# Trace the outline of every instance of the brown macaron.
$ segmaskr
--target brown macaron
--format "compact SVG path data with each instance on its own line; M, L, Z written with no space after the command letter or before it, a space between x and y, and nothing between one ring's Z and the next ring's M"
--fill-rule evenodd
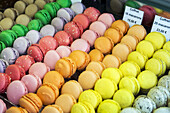
M16 18L19 14L18 10L17 10L14 8L7 8L4 12L5 17L12 18L10 19L15 20Z
M73 61L75 60L69 57L63 57L63 58L58 60L55 66L55 71L57 71L65 78L69 78L76 72L77 66L75 61Z
M112 28L116 27L120 29L123 33L124 34L128 31L129 27L129 25L126 21L122 20L116 20L118 21L114 21L111 26Z
M94 45L95 49L101 50L100 51L104 54L109 54L111 51L114 45L114 42L112 41L113 40L108 37L103 37L105 36L101 37L100 37L96 39Z
M89 54L86 53L86 52L78 50L74 51L68 56L74 60L77 66L78 71L79 70L82 70L88 65L90 61L90 57Z
M131 51L132 53L132 48L129 46L125 44L121 43L117 44L114 48L113 46L112 52L112 55L116 56L120 58L122 62L126 61L128 56Z
M38 12L39 9L37 5L35 4L31 4L27 6L25 10L25 14L29 16L31 18L33 18L36 12Z
M10 18L5 18L1 20L0 23L1 29L2 31L5 30L11 29L14 24L14 21Z
M25 11L26 6L27 6L25 2L23 1L17 1L14 5L14 7L17 11L18 9L19 14L23 14Z
M27 26L28 24L31 20L31 19L28 15L24 14L19 15L16 19L16 24L21 24Z

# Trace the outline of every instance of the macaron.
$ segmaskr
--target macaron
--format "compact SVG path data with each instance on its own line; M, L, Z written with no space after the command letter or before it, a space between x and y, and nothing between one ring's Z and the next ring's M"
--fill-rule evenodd
M122 64L120 63L122 63L120 58L111 54L109 54L105 56L102 62L103 62L103 63L106 67L107 68L113 67L114 69L114 67L117 68Z
M73 19L74 22L80 23L83 27L84 30L88 28L90 24L90 20L89 20L88 16L87 16L84 14L80 14L76 15Z
M71 50L69 46L59 46L56 50L56 51L59 55L61 58L66 57L67 57L71 54Z
M0 78L1 76L0 83L0 94L6 92L6 90L8 86L11 82L11 80L10 76L4 73L0 73Z
M52 36L46 36L42 38L41 38L39 42L39 44L45 51L46 54L49 50L54 50L58 47L58 43L57 42Z
M42 103L41 99L37 96L38 95L33 93L29 93L23 96L22 97L21 99L20 97L19 104L20 106L25 109L29 112L36 113L40 112L39 111L42 107L43 106Z
M99 61L92 61L87 65L86 70L89 71L93 71L97 73L98 73L98 74L100 77L103 71L106 67L107 66L103 65L105 64Z
M0 59L0 73L4 73L6 69L9 65L9 64L6 60L2 59Z
M68 94L63 94L61 95L56 99L55 104L59 106L60 106L64 113L65 112L66 113L67 111L67 113L71 112L72 106L77 103L76 100L72 95Z
M25 14L29 16L31 18L33 18L36 13L37 13L39 9L37 5L35 4L30 4L26 7L25 12Z
M142 113L136 108L132 107L129 107L125 108L123 110L122 109L120 113Z
M27 26L28 26L28 25L31 20L31 18L25 14L20 14L16 19L16 24L21 24Z
M138 9L141 7L140 4L139 4L135 1L131 0L127 0L125 4L125 6L127 6Z
M33 4L35 0L22 0L27 4Z
M139 65L140 69L143 69L144 68L146 63L148 59L148 57L144 55L137 51L132 51L134 52L131 52L128 56L127 60L129 61L133 61L137 63Z
M19 14L23 14L25 11L26 6L27 6L25 2L23 1L17 1L16 3L15 1L14 7L18 12Z
M114 43L110 38L106 37L100 37L96 39L94 45L95 49L97 49L103 53L103 54L107 54L110 53L114 45Z
M81 39L77 39L73 41L73 44L72 42L70 49L71 47L71 51L80 50L88 53L90 50L90 44L85 40Z
M120 107L119 103L116 102L116 101L109 99L105 99L107 100L102 101L99 105L97 109L97 112L100 113L106 113L104 112L111 113L119 113L121 111L121 107Z
M81 1L83 0L71 0L72 5L73 4L78 2L79 3L83 2Z
M14 22L11 18L5 17L7 18L4 18L0 21L1 31L11 29L14 24Z
M124 63L120 65L119 69L122 73L124 77L127 76L131 76L136 77L140 72L140 68L135 62L131 61L125 61Z
M40 31L40 33L43 37L48 36L52 36L53 38L54 34L58 31L56 31L54 26L52 25L48 25L50 24L43 26Z
M122 16L124 9L124 5L126 1L126 0L121 1L117 0L112 0L108 3L110 4L111 11L113 14L117 14L118 16Z
M72 45L71 44L73 41L73 37L70 35L72 34L70 34L65 31L60 31L58 32L54 35L54 39L57 41L60 46L63 46L61 45L66 46Z
M76 2L72 4L70 8L74 11L76 15L81 14L83 13L86 8L84 4L80 2Z
M97 80L100 79L100 76L98 75L99 74L93 71L86 71L88 70L84 71L79 75L78 80L78 81L84 90L86 90L94 88L94 86Z
M27 54L26 53L28 48L31 44L31 42L26 38L24 37L20 37L18 38L14 41L13 46L19 53L21 55Z
M166 113L170 112L170 108L166 107L161 107L156 109L152 112L154 113L158 113L162 112Z
M63 111L60 106L53 104L55 105L49 105L45 107L42 111L42 113L47 113L51 112L54 113L63 113Z
M61 94L69 94L73 96L75 96L73 97L77 100L78 99L80 94L83 92L83 89L79 82L78 82L75 80L70 80L64 84L61 89Z
M32 65L31 66L29 69L29 74L34 74L38 76L42 79L48 71L50 71L49 67L44 63L40 62L37 62Z
M145 69L148 70L152 71L153 72L159 77L163 75L164 75L164 74L166 70L166 65L164 61L158 58L152 58L148 60L145 65Z
M117 102L117 104L118 102L121 108L131 107L134 101L135 97L134 97L132 92L130 90L126 89L120 89L114 94L113 99L113 100Z
M7 90L7 96L8 100L14 104L18 105L19 103L20 98L26 94L28 93L28 89L27 88L23 82L18 80L14 80L16 81L11 82L8 87Z
M20 24L15 24L12 28L13 31L15 31L18 37L25 36L27 34L28 30L29 29L25 26Z
M1 11L0 13L0 19L1 21L4 17L4 15Z
M158 82L158 86L162 86L166 88L166 90L167 88L169 92L170 91L170 87L169 89L170 84L169 81L170 81L170 77L168 75L164 75L166 76L161 77Z
M93 22L90 26L89 29L95 31L96 32L101 36L103 36L108 27L106 24L101 21L97 21Z
M128 30L127 34L130 35L136 36L138 39L140 41L144 39L147 33L145 28L141 25L134 25Z
M57 52L58 51L52 50L50 50L45 54L44 59L44 63L51 69L49 70L54 70L55 69L55 65L57 61L61 58Z
M152 112L156 107L156 105L151 98L150 98L145 95L141 95L137 97L134 102L133 106L139 110L141 112Z
M75 61L73 61L75 60L69 57L63 57L63 58L58 60L56 63L55 67L55 71L57 71L65 78L69 78L76 72L77 66Z
M35 0L34 4L35 4L40 8L38 9L43 9L45 5L50 1L48 0ZM53 1L54 0L52 0L52 1Z
M137 79L140 85L140 86L144 93L148 92L149 90L150 89L155 86L157 85L157 80L158 82L157 77L155 74L156 73L152 73L154 72L147 70L145 70L143 71L138 75Z
M4 30L6 31L2 31L0 34L0 41L2 41L6 46L7 47L12 47L14 40L18 38L17 34L12 30Z
M50 14L47 10L43 9L39 11L35 14L34 18L37 19L39 19L42 23L44 25L49 24L51 20L51 18Z
M100 11L97 9L93 7L90 7L86 9L83 14L87 15L91 22L93 22L97 20L100 14Z
M104 78L108 78L109 79L117 84L118 84L121 79L123 76L121 71L117 68L106 68L102 73L101 77Z
M113 47L112 51L112 55L116 56L120 58L121 62L125 62L127 59L128 55L132 52L132 48L129 46L123 43L121 43L117 44L117 45Z
M100 15L98 19L98 20L103 22L109 27L111 27L112 24L115 20L114 16L110 13L104 13Z
M102 97L104 99L110 99L114 94L117 88L117 86L115 87L116 86L112 83L114 82L106 78L102 78L98 80L97 80L96 84L95 82L94 90L98 92Z
M35 19L31 20L28 24L28 29L31 30L35 30L39 31L43 26L43 24L41 20L39 19Z
M149 41L155 46L156 50L161 49L165 43L166 41L166 37L162 34L158 32L152 32L148 34L145 38L145 40L148 40Z
M53 2L45 4L43 8L47 10L50 14L52 18L56 17L57 16L57 12L60 8L60 5L56 2Z
M57 86L59 90L64 83L64 78L63 77L59 72L55 71L50 71L46 73L43 79L43 84L48 83L50 83Z
M63 8L59 9L57 13L57 17L63 17L64 18L69 22L72 20L75 15L74 11L72 9L68 8Z
M57 31L60 31L64 29L64 25L68 22L65 18L61 17L55 17L53 20L52 18L51 25L53 25Z
M102 98L100 94L96 91L92 90L86 90L82 92L79 97L78 101L81 102L86 102L90 103L93 107L94 109L98 107L96 106L98 106L101 101L102 103Z
M6 8L8 9L4 10L4 16L7 17L11 18L13 20L17 19L16 18L19 14L18 10L17 10L14 8Z
M140 41L136 47L136 51L137 51L146 56L149 58L152 57L153 54L155 50L155 46L149 41L145 40L141 40L143 41Z
M117 28L110 28L106 30L104 34L105 37L108 37L112 39L112 40L115 44L119 42L120 42L120 41L123 36L123 35L122 31Z
M83 26L81 24L71 21L73 22L68 22L64 27L64 31L67 31L65 32L70 33L74 40L75 39L76 39L80 37L83 32Z
M97 49L94 49L90 51L89 54L91 61L101 61L99 62L103 61L104 56L102 52L101 51Z
M45 55L45 51L43 47L39 44L32 44L27 50L27 54L34 58L34 59L36 62L40 62L44 60L43 59Z
M131 47L133 51L135 50L137 45L139 41L137 37L130 35L127 35L123 36L120 42L121 43L123 43Z
M17 50L13 48L9 47L8 47L4 49L3 49L1 53L1 58L2 58L8 62L10 64L14 64L16 59L19 57L19 54Z
M95 111L93 107L90 103L86 102L79 102L75 104L74 104L71 110L71 113L76 113L80 111L80 112L85 113L95 113Z
M167 70L168 69L170 69L170 55L169 51L164 49L161 49L157 51L153 54L153 58L159 58L165 62Z
M26 35L26 37L25 38L29 40L31 43L32 44L37 44L39 42L40 38L42 38L41 34L39 34L41 33L35 30L30 30Z
M54 103L57 98L59 94L59 90L58 87L50 83L46 83L44 84L37 90L37 94L38 96L41 100L44 106L45 105L49 105L53 103Z
M72 4L71 0L67 0L63 1L64 0L57 0L57 2L62 8L69 7L70 7L71 3Z
M129 25L126 21L122 20L117 20L115 21L111 24L112 29L113 28L115 28L115 27L120 29L120 31L122 31L124 35L128 30L129 29Z
M84 51L76 50L77 51L73 51L69 56L72 60L73 58L73 62L74 60L77 66L77 69L80 70L86 69L84 68L89 64L90 60L90 56L85 52Z
M90 30L86 30L81 36L81 39L83 39L87 41L90 45L92 48L94 45L95 40L100 36L94 31Z
M15 64L11 65L10 65L6 68L5 73L10 76L12 81L16 80L20 80L25 74L25 71L22 67Z
M120 80L119 84L119 88L122 89L124 88L129 90L135 95L137 95L138 94L140 90L140 86L139 83L135 77L124 77Z
M13 107L10 107L7 111L6 109L6 113L28 113L24 108L12 106Z
M0 42L0 46L1 44L0 49L0 54L2 50L6 48L6 46L1 40Z
M163 49L165 49L169 51L170 51L170 41L168 41L163 45Z
M25 86L27 87L29 93L33 93L37 91L36 90L42 85L42 82L39 76L35 75L33 75L27 74L29 75L25 75L24 78L23 76L21 80L24 84L25 82Z

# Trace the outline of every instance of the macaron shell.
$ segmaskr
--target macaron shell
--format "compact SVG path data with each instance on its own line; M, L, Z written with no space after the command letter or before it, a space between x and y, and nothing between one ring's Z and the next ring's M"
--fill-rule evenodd
M168 41L163 45L163 49L165 49L169 51L170 51L170 41Z
M162 86L166 88L166 90L167 88L169 92L170 91L170 87L169 89L170 84L169 81L170 81L170 77L166 75L166 76L161 77L158 82L158 86Z
M43 109L41 113L50 113L48 112L53 113L63 113L63 111L60 106L56 105L49 105L47 106Z
M6 10L5 8L4 15L6 17L8 17L12 19L13 20L17 19L16 18L19 14L18 10L17 10L13 8L7 8Z
M4 73L6 69L9 65L9 64L6 60L2 59L0 59L0 73Z
M57 31L59 31L63 30L64 26L68 21L62 17L56 17L51 21L51 25L53 25Z
M97 20L100 14L100 11L93 7L90 7L88 8L84 11L85 16L86 14L92 23L93 22Z
M7 112L5 113L28 113L26 110L20 107L17 107L13 106L11 107L5 111Z
M123 110L122 109L120 113L142 113L137 109L132 107L129 107L125 108Z
M70 12L66 9L64 8L60 8L62 9L58 10L57 15L57 17L63 17L64 18L69 22L72 20L73 16L71 13L72 12Z
M94 49L90 51L89 54L91 61L100 61L101 62L102 61L104 57L103 53L99 50L98 49Z
M71 45L71 49L72 51L79 50L83 51L88 53L90 51L90 47L89 43L85 40L81 39L77 39L74 41L73 42Z
M35 30L39 31L43 26L43 24L40 19L35 19L31 20L28 24L28 29L31 30Z
M57 2L62 8L69 7L70 7L71 3L71 0L67 0L63 1L64 0L58 0Z
M84 104L81 102L77 102L79 103L74 104L71 110L71 113L75 113L80 112L86 113L90 112L88 107Z
M10 18L7 17L7 18L2 19L0 22L0 24L2 28L2 30L7 30L11 28L12 28L13 24L14 26L14 21ZM8 24L7 25L7 23L8 23Z
M116 20L118 21L113 22L111 26L112 28L116 27L120 29L123 33L124 34L128 31L129 27L129 26L125 21L121 20Z
M58 31L56 31L54 26L48 24L48 25L43 26L40 31L40 33L43 37L48 36L52 36L53 37L55 33L56 32Z
M114 16L112 14L108 13L104 13L100 15L98 19L99 20L103 22L108 26L110 27L111 25L115 20Z
M21 24L27 26L28 26L28 24L31 20L31 18L25 14L20 14L16 19L16 24Z
M86 7L80 2L75 2L74 4L73 2L70 8L77 14L75 15L82 14L83 13Z
M3 101L3 100L0 99L0 111L1 113L5 113L7 109L6 105Z
M66 57L67 57L71 54L71 50L69 46L59 46L56 50L59 55L61 58Z
M25 9L25 14L29 16L31 18L35 17L34 16L37 12L39 10L37 5L35 4L29 4Z
M107 55L106 55L103 60L103 62L102 60L103 64L107 67L106 68L114 67L112 68L119 68L119 67L121 64L121 59L118 57L111 54Z
M0 76L1 77L0 82L0 93L4 93L6 90L8 86L11 82L11 80L10 76L4 73L1 73Z
M40 33L38 31L34 30L30 30L26 35L26 37L25 38L29 40L31 43L31 44L35 44L39 42L40 38L42 37Z
M156 109L152 112L155 113L162 113L160 112L166 113L170 112L170 108L166 107L161 107Z

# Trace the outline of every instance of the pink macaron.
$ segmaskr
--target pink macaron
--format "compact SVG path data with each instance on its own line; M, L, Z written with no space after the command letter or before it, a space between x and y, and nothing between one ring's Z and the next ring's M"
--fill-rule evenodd
M100 15L98 19L98 20L103 22L104 23L109 27L110 27L115 20L114 16L112 14L108 13L104 13Z
M49 70L54 70L55 69L55 65L56 63L60 58L60 57L56 50L51 50L47 52L44 58L44 63L51 69ZM60 46L59 45L59 47L60 47ZM64 51L64 50L63 49L63 51Z
M39 76L35 75L31 74L33 75L26 75L20 80L23 82L24 82L27 88L29 93L33 93L37 91L36 90L42 85L42 82Z
M7 90L7 96L8 100L12 102L14 104L18 105L19 103L19 99L23 96L28 93L28 89L27 88L23 82L18 80L14 80L16 81L11 82L8 87Z
M5 92L8 86L11 82L11 80L10 76L4 73L0 73L0 94Z
M108 27L106 24L101 21L97 21L93 22L90 26L89 29L94 31L101 35L102 36L103 36Z
M86 41L90 44L91 48L93 46L95 41L100 35L94 31L92 30L87 30L82 34L81 39L87 40Z
M7 109L6 105L3 100L0 99L0 113L5 113Z
M34 74L38 76L39 76L42 80L44 76L49 70L50 72L50 69L45 63L39 62L34 63L32 66L31 66L29 70L29 74Z
M68 46L59 46L56 50L59 55L61 58L66 57L68 57L70 55L71 51L70 47Z
M79 50L86 52L89 52L90 50L90 45L86 40L80 39L76 39L71 45L71 49L72 51Z

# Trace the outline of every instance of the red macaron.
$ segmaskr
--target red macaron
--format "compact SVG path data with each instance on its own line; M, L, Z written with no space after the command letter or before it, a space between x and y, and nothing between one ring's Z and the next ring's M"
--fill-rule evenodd
M90 20L92 22L96 21L98 18L100 14L100 11L97 9L93 7L91 7L87 8L84 12L85 16L86 14L87 16Z
M0 73L0 94L5 92L8 86L11 82L11 80L10 76L4 73Z

